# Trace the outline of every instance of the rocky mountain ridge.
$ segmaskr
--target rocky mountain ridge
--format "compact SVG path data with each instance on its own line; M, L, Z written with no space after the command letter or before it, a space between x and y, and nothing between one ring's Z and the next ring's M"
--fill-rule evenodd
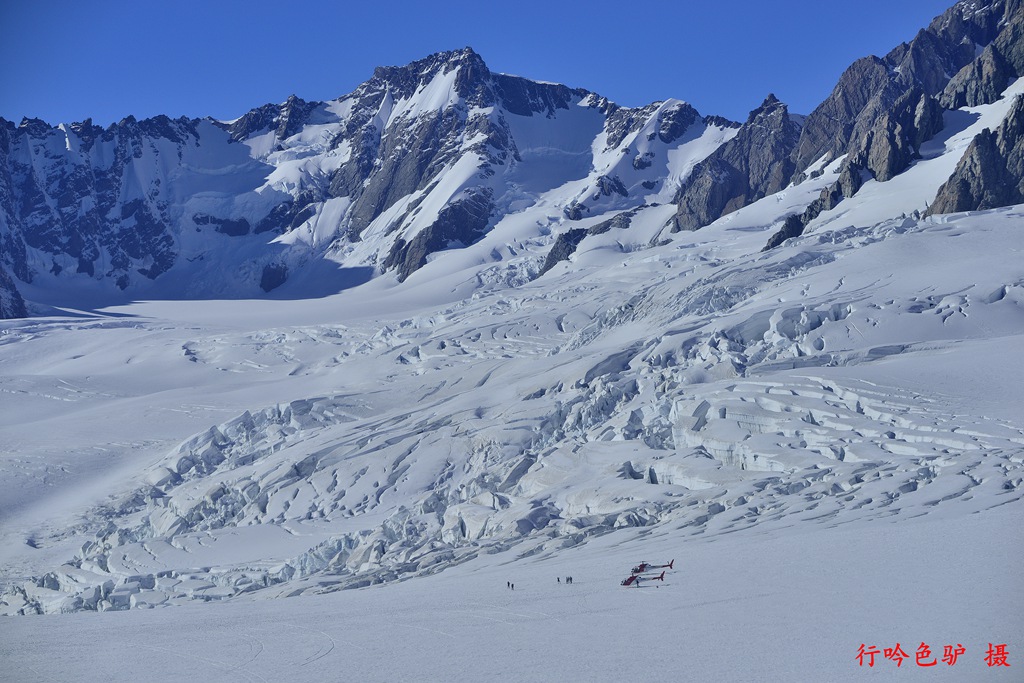
M49 216L68 168L84 178L66 216L99 250L96 259L25 248L30 312L44 312L31 294L107 287L141 299L148 282L171 297L203 296L235 282L236 297L273 289L261 301L146 299L98 310L78 309L0 324L6 404L0 485L0 614L148 608L193 602L316 594L415 579L496 554L500 569L547 561L592 540L631 554L651 539L661 547L794 532L916 519L943 522L1020 502L1024 467L1018 341L1024 328L1024 266L1014 258L1024 207L990 208L1019 200L1024 81L1012 81L991 103L944 112L934 83L921 78L871 109L856 148L801 169L794 155L810 121L771 96L741 126L700 114L678 99L626 110L587 92L492 74L472 51L457 51L379 72L351 95L327 102L289 101L256 109L235 122L150 120L102 130L86 124L62 128L27 122L11 147L38 190L35 215L59 246L67 236ZM128 250L142 211L167 216L169 268ZM329 264L379 275L351 292L322 298L305 289ZM714 221L695 232L670 232L678 217L677 195ZM950 25L972 15L1004 3L959 3ZM96 205L103 198L92 234L76 222ZM934 55L942 24L919 41ZM0 291L17 291L0 267ZM0 295L0 306L13 311L19 299Z
M815 217L857 193L867 179L886 182L908 169L920 156L920 148L944 129L943 111L992 103L1024 70L1024 12L1020 0L960 1L886 56L860 58L843 73L830 96L808 116L795 116L772 94L741 125L699 113L685 101L669 100L635 108L620 107L593 92L491 72L473 49L439 53L405 66L381 67L352 93L328 102L309 102L292 95L284 103L263 105L230 122L157 116L140 122L131 116L104 129L87 122L54 126L29 118L17 125L0 119L0 263L13 277L0 283L6 297L5 316L18 310L17 282L59 289L84 280L129 296L244 297L265 295L314 262L326 259L345 271L407 279L437 254L477 243L505 218L530 207L551 209L539 233L556 263L569 257L594 226L574 222L600 220L653 203L675 203L672 230L696 230L746 205L821 175L830 164L839 163L838 176L768 243L770 248L801 232ZM956 199L938 199L931 208L987 208L1001 191L960 184ZM973 173L974 185L999 176L1014 186L1018 165L1004 161L1000 172Z
M565 208L566 215L579 217L605 206L636 206L665 183L664 158L688 133L729 129L729 123L717 118L703 119L690 105L673 100L635 109L622 108L589 91L490 72L478 54L469 49L435 54L403 67L381 67L351 94L329 102L308 102L293 96L282 104L262 106L229 123L208 119L128 118L103 130L90 122L52 127L42 121L0 122L0 244L4 263L21 282L80 275L136 290L174 269L193 284L231 295L250 295L285 280L289 271L326 254L351 266L365 266L406 279L435 251L474 242L514 205L535 202L540 194L571 181L583 181ZM221 254L234 250L231 260L226 284ZM653 132L629 150L641 128Z
M868 57L857 60L844 72L831 94L803 121L798 133L782 140L788 144L755 146L756 166L790 165L795 183L844 155L843 180L822 193L821 203L802 218L805 224L824 207L829 208L858 191L861 175L884 182L907 169L918 154L921 144L933 138L943 128L942 109L992 103L1012 79L1022 72L1018 45L1024 13L1018 1L958 2L917 34L914 39L893 49L884 58ZM726 145L700 165L676 197L675 229L696 230L724 214L781 189L779 180L756 175L724 160L737 153ZM717 186L724 162L739 179L728 192ZM730 145L736 146L747 137L742 131Z

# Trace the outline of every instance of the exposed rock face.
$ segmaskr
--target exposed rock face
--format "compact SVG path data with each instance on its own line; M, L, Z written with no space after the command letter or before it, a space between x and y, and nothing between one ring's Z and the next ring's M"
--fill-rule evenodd
M264 266L261 276L260 287L264 292L269 292L286 282L288 269L286 265L278 263L272 263Z
M1024 75L1024 4L1019 0L1008 0L1005 4L1004 24L994 42L995 49L1004 57L1016 76Z
M889 180L906 169L917 155L917 150L922 143L930 139L941 130L943 124L941 107L936 100L914 86L898 98L877 118L873 127L863 138L853 153L854 158L863 158L863 166L872 172L876 180L883 182Z
M503 107L523 115L546 114L565 108L589 94L562 86L524 82L510 77L493 77L477 53L468 49L452 53L441 53L402 67L382 67L351 96L359 112L351 117L344 141L352 147L351 158L332 174L328 195L353 199L348 221L348 236L357 240L375 218L404 198L425 190L465 155L478 155L483 163L480 171L486 175L489 166L502 166L519 156L509 131L501 119L478 110L485 107ZM400 104L429 88L436 88L449 77L451 106L425 111L402 111ZM392 265L400 260L393 251L385 260ZM395 228L411 214L412 206L395 224ZM444 218L449 222L458 211Z
M235 238L284 233L317 220L325 202L336 196L352 200L348 212L340 217L338 229L357 240L367 225L401 199L426 189L463 157L480 156L479 173L488 174L487 163L502 164L518 153L499 117L466 117L468 107L500 104L523 115L547 114L588 97L589 92L490 74L473 50L437 54L406 67L382 68L353 94L335 103L307 102L292 95L284 104L261 106L229 124L203 119L126 119L103 130L87 122L54 128L39 120L24 120L20 126L0 120L0 258L20 280L29 282L39 275L41 263L51 275L79 274L98 279L110 279L123 289L140 279L159 278L183 258L200 263L213 252L229 251L212 234ZM490 194L477 190L475 199L438 214L438 224L411 245L394 245L395 254L381 253L381 262L402 266L403 277L419 259L418 249L448 233L464 236L479 231L480 199ZM390 117L396 105L450 75L456 103ZM279 249L266 249L247 270L255 273L262 290L277 286L288 268L277 260ZM298 156L349 156L344 164L333 163L329 176L316 167L274 179L274 169ZM453 226L461 215L473 224ZM611 106L595 97L596 106Z
M1011 80L1024 74L1024 13L1020 0L1009 0L1004 3L1002 19L999 23L999 33L975 59L961 69L947 84L940 97L941 104L945 107L951 109L967 106L976 106L995 102Z
M676 196L677 209L674 230L695 230L730 212L785 187L793 173L794 167L790 155L800 135L800 124L789 115L787 107L773 95L769 95L758 109L753 110L736 136L697 165Z
M876 94L884 88L889 79L889 67L878 57L866 57L856 61L843 73L833 91L805 120L797 146L793 153L795 166L802 171L823 155L837 156L844 153L860 114Z
M785 240L801 235L808 224L820 214L837 206L844 198L852 196L860 189L866 176L871 175L859 161L848 159L841 168L839 178L830 186L825 188L820 192L819 197L809 204L801 215L794 214L787 217L781 229L771 236L762 251L766 251L782 244Z
M487 225L492 204L490 192L486 190L480 190L469 194L460 200L451 203L440 212L438 218L426 229L418 233L408 242L400 238L384 263L384 268L397 267L399 279L403 280L425 263L428 255L436 251L469 244L480 237Z
M595 164L593 181L563 209L563 215L570 220L580 220L594 213L636 206L638 200L649 192L659 190L667 181L663 171L669 160L662 152L670 147L682 144L714 129L725 131L739 128L739 124L714 116L701 117L697 111L687 103L676 100L669 100L630 110L607 105L608 112L603 149L597 150L600 168Z
M381 67L352 93L330 102L309 102L293 96L283 103L259 106L231 123L202 119L126 119L103 130L87 122L57 127L29 119L19 126L0 120L0 260L17 279L86 277L111 281L123 289L170 277L185 289L214 285L224 276L236 278L226 295L249 295L275 288L313 255L334 258L354 267L395 272L401 280L426 263L430 253L478 240L501 215L571 181L576 193L558 207L572 218L635 207L680 178L665 176L668 153L705 133L713 140L727 140L728 121L703 118L688 104L673 99L634 109L620 107L586 90L491 73L479 55L469 48L436 54L402 67ZM693 147L706 155L707 143Z
M779 245L786 240L795 237L800 236L803 232L805 225L799 216L795 215L790 215L785 220L781 229L772 235L768 242L762 251L767 251Z
M623 197L628 197L629 193L620 178L614 175L600 175L594 181L592 193L585 197L572 202L563 210L563 214L570 220L579 220L585 217L588 208L586 201L598 201L603 197L609 197L616 195ZM645 163L642 157L635 157L633 164L634 169L641 170L649 167L651 163Z
M878 181L886 181L907 169L917 155L921 144L934 136L942 127L942 102L991 100L1017 71L1014 60L1024 61L1024 48L1020 48L1021 0L963 0L935 19L910 42L899 45L883 58L868 57L855 61L843 74L830 95L805 119L799 137L789 153L792 182L803 182L808 168L821 160L827 162L846 154L842 181L829 189L810 208L815 216L824 206L856 193L865 170ZM749 191L724 167L717 177L721 188L703 187L700 196L728 195L719 216L774 191L769 185L759 185L751 178ZM680 194L676 227L696 229L718 218L714 211L705 211L692 197ZM976 56L976 45L989 45L993 48ZM949 74L958 74L952 83Z
M1005 0L990 0L978 2L959 2L934 20L911 41L895 48L883 58L867 57L854 62L842 75L831 95L808 116L794 158L799 173L823 156L834 158L846 152L865 149L860 142L869 131L876 130L881 120L908 98L921 101L921 94L934 97L943 91L949 81L949 74L955 74L975 59L975 45L987 45L996 38L1007 7ZM904 131L909 134L902 142L919 138L915 146L928 139L916 132L911 135L904 124ZM890 123L882 122L881 126L895 132ZM902 143L887 146L901 147Z
M227 129L234 140L240 141L268 129L273 129L277 140L284 140L300 131L303 126L309 121L310 117L321 103L305 101L292 94L282 105L269 104L253 110L230 124L217 124Z
M1015 76L1013 69L994 45L990 43L976 59L966 66L951 79L939 98L942 105L948 109L977 106L994 102Z
M9 275L6 270L0 267L0 319L19 318L27 317L27 312L25 303L18 290L13 279Z
M868 131L874 129L879 119L889 112L891 107L913 89L930 96L939 95L948 83L950 74L956 74L975 59L975 45L987 45L995 39L1010 7L1004 0L990 0L978 2L959 2L934 20L911 41L895 48L883 58L869 57L857 61L843 74L832 94L808 116L795 158L799 172L824 155L833 158L843 153Z
M805 119L793 116L771 95L736 132L729 121L699 115L692 107L675 99L629 110L585 90L492 73L472 49L440 53L402 67L382 67L352 93L330 102L309 102L292 95L285 103L262 106L229 123L207 119L129 118L104 129L87 122L53 127L41 121L0 122L0 262L14 278L27 282L40 277L105 279L123 290L160 278L205 284L228 272L248 294L277 286L313 253L406 278L435 252L476 241L503 215L560 186L574 189L557 207L569 219L581 219L676 196L675 229L695 229L821 169L810 164L848 154L839 180L801 215L801 221L855 193L866 177L886 181L906 169L942 124L940 102L984 102L1024 68L1021 0L964 0L884 57L859 59L843 75L830 97ZM691 175L665 174L670 152L700 138L700 155L681 164Z
M928 215L974 210L992 209L1024 202L1024 96L1018 96L1010 112L995 132L985 129L975 137L952 175L940 188L934 201L927 211Z
M548 253L544 263L537 277L542 276L559 263L563 261L567 261L574 252L578 246L588 234L588 230L584 228L573 228L558 235L552 247Z
M607 146L618 147L630 133L635 133L647 123L651 116L658 115L656 130L651 133L667 144L676 141L701 117L695 108L684 102L677 102L673 106L662 108L660 103L654 103L645 107L632 109L626 108L616 108L608 118L607 131Z
M836 184L836 189L839 193L839 198L827 208L832 209L842 198L853 196L860 188L864 181L864 170L860 167L852 163L848 163L843 166Z
M544 262L542 267L537 276L542 276L560 262L567 261L577 248L587 236L603 234L613 229L624 230L629 228L635 216L641 207L618 213L618 214L589 228L573 228L558 235Z
M37 254L35 261L45 261L51 273L58 274L65 270L114 280L123 290L138 275L151 279L167 271L175 261L173 201L169 195L167 169L177 167L203 139L220 137L220 145L229 141L211 125L202 126L200 121L159 116L141 122L129 117L103 131L89 122L52 128L40 120L24 120L19 127L0 119L0 238L4 243L3 260L17 277L29 283L36 274L27 262L27 249Z
M774 248L789 238L799 236L807 225L821 213L835 207L845 198L851 197L859 190L866 178L872 178L884 182L905 170L916 156L919 146L942 129L942 110L935 99L925 93L919 87L909 89L891 105L875 122L871 130L864 134L842 164L838 180L822 190L818 198L809 205L802 214L789 216L780 230L770 238L764 250Z

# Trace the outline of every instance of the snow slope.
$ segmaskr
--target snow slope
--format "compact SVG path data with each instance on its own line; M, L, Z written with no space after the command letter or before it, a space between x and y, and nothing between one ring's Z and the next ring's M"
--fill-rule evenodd
M855 523L836 530L817 522L757 534L698 539L680 546L669 531L626 529L583 546L511 561L501 553L431 577L369 589L282 600L184 606L180 608L3 620L4 680L30 682L71 679L123 682L326 680L401 681L506 681L583 680L608 683L642 677L669 680L825 680L1016 681L1024 596L1006 571L1021 559L1002 531L1020 527L1020 510L1006 507L982 515L956 514ZM679 551L664 584L625 590L617 582L638 559L668 560L672 551ZM899 666L878 654L874 667L858 667L855 657L861 644L881 650L899 645L910 657ZM988 645L1008 642L1010 668L988 668L984 659ZM914 658L921 643L929 644L936 667L919 669ZM944 646L962 644L966 651L952 667L941 661ZM572 586L555 582L571 574Z
M1017 577L1024 469L1024 338L1024 262L1019 258L1024 207L920 218L977 129L999 125L1018 83L999 102L946 115L946 128L907 172L886 183L870 182L780 247L762 253L766 238L837 178L839 159L819 176L744 207L697 232L671 233L666 227L675 212L658 190L626 204L605 178L613 167L623 187L634 180L614 157L657 134L647 111L612 145L596 125L554 149L523 121L515 123L530 201L519 205L514 171L505 176L507 209L480 240L436 252L406 278L378 277L327 296L309 297L316 270L286 282L268 300L142 300L119 306L43 308L51 293L44 282L23 288L39 317L0 322L0 558L3 613L1 628L2 679L317 680L340 673L363 680L613 680L655 676L674 679L859 680L865 675L953 680L1013 680L1022 646L1024 593ZM692 121L673 150L653 152L661 177L681 175L731 133ZM538 276L556 235L602 225L629 208L629 226L589 231L565 260ZM448 81L431 81L428 94L390 101L381 116L452 103ZM551 160L589 154L593 187L545 175ZM869 673L855 659L859 645L892 648L898 641L911 658L900 667L881 656ZM664 582L619 587L633 564L672 560ZM959 642L967 649L960 662L920 671L913 658L923 643L937 656ZM989 668L983 660L988 644L1006 644L1011 668ZM460 191L462 158L442 175L444 197ZM568 110L574 129L594 111ZM682 103L653 106L658 117ZM321 211L348 211L333 199Z
M661 529L680 552L695 539L750 534L811 519L831 527L909 517L982 512L1019 501L1023 431L1018 419L1022 278L1018 261L992 257L1014 242L1021 211L1010 209L970 216L890 220L868 228L821 231L766 255L757 250L766 232L728 223L645 250L595 247L529 285L487 290L437 308L423 308L417 288L401 287L366 295L302 302L139 304L107 314L6 323L7 394L20 398L4 424L9 434L4 563L16 578L52 566L52 573L7 595L12 609L119 608L231 597L313 593L423 575L495 552L512 557L578 545L621 528ZM84 506L89 494L121 490L97 509ZM655 207L638 218L661 226L670 207ZM178 447L172 435L220 421ZM417 308L417 316L379 317L384 309ZM251 409L227 421L215 417L243 404ZM16 456L34 441L34 457ZM100 535L75 552L93 529Z
M106 304L141 298L240 298L264 295L290 279L308 279L315 270L322 290L333 293L386 272L404 279L436 254L476 242L504 217L533 207L578 218L670 199L691 168L736 132L721 118L703 118L685 102L671 100L625 109L589 91L490 72L480 57L469 48L432 55L402 67L382 67L353 92L328 102L306 102L293 96L281 104L260 106L231 123L158 117L139 122L130 117L105 129L86 123L52 126L38 120L0 123L0 259L18 279L51 291L51 301L74 306L76 290L87 289Z

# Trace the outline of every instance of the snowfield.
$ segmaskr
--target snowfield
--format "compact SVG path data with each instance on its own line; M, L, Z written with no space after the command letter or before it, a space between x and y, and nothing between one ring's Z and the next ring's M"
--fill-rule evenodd
M975 515L964 510L909 520L906 515L834 528L826 524L776 525L770 531L679 541L676 529L625 530L598 538L584 546L520 559L498 553L423 579L312 597L191 605L171 609L72 614L3 620L4 681L84 680L169 682L191 680L256 682L289 680L436 681L620 681L646 677L670 680L823 680L1016 681L1022 609L1018 546L1008 542L1008 532L1020 528L1020 512L1007 506ZM682 550L664 585L628 589L617 586L635 558ZM898 642L909 657L900 667L878 654L874 667L856 665L859 645L893 648ZM983 659L989 642L1008 642L1010 668L989 668ZM914 658L922 641L930 646L935 667L918 668ZM966 651L952 667L941 661L944 646L962 644ZM572 586L555 582L572 574Z
M989 642L1019 650L1024 592L1017 577L1021 515L1024 268L1017 257L1021 208L814 232L769 253L759 252L768 231L732 220L649 247L584 243L574 260L519 288L480 285L463 297L467 274L429 279L432 263L402 287L374 282L322 300L151 302L4 323L4 559L8 611L131 610L2 620L6 655L18 680L78 677L161 680L320 679L340 670L362 680L615 680L637 676L855 680L865 674L854 659L859 646L965 645L962 660L927 672L944 680L1003 680L982 661ZM677 561L664 582L632 590L618 585L637 561ZM665 206L640 213L637 235L664 223ZM49 642L75 642L55 659Z
M363 279L343 261L312 263L262 300L181 300L169 295L112 306L95 288L70 295L49 280L21 287L35 317L0 322L0 631L0 680L219 681L865 680L1019 680L1024 650L1024 585L1021 581L1024 463L1024 207L921 218L977 130L997 125L1022 86L1013 84L1001 102L946 115L947 128L909 171L886 184L868 180L858 194L815 219L802 236L762 253L768 237L837 178L838 159L819 176L735 212L696 232L670 233L666 190L730 135L730 129L701 124L673 149L655 148L649 155L672 180L633 209L627 226L589 233L570 257L538 275L558 234L598 226L619 214L621 194L601 199L582 220L570 221L562 209L589 192L599 173L557 175L595 136L553 150L539 139L521 149L535 201L519 204L510 186L499 222L474 245L453 244L400 283L393 274ZM321 244L346 206L327 203L295 239ZM638 562L670 562L663 581L619 586ZM444 106L451 85L438 80L429 95L430 106ZM985 654L1003 645L1010 667L988 667ZM873 667L856 659L860 646L879 649ZM882 652L898 644L908 658L899 666ZM966 650L954 664L941 659L960 644ZM445 197L465 180L455 169ZM399 100L391 115L420 105Z

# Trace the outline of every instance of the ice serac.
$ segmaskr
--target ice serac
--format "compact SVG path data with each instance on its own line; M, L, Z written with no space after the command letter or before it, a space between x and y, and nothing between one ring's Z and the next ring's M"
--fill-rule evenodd
M770 94L758 108L753 110L735 137L699 163L677 194L676 201L678 208L675 218L675 230L695 230L724 215L783 188L788 184L794 168L790 155L800 135L800 122L789 115L786 105Z
M928 209L928 215L997 208L1024 202L1024 96L1018 96L1003 122L994 132L986 129L977 135L973 140L951 176L940 188L934 201Z

